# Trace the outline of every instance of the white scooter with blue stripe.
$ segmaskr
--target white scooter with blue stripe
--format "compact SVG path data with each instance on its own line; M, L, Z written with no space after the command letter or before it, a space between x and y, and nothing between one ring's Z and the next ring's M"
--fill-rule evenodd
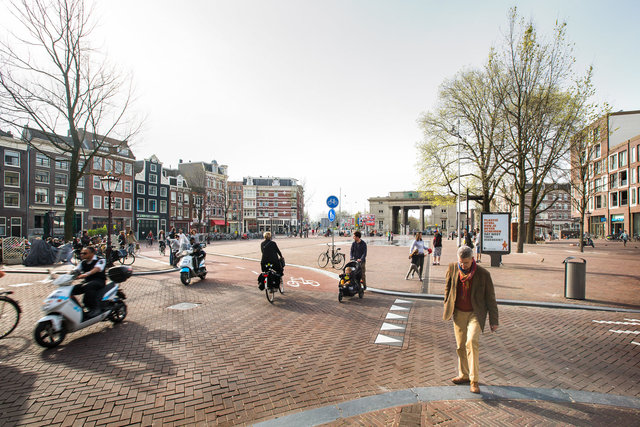
M87 313L72 294L75 285L73 281L79 273L64 274L54 279L53 284L59 287L46 298L42 306L45 316L39 320L34 332L35 341L40 345L47 348L54 348L63 341L67 333L77 331L104 320L109 320L116 324L123 321L127 314L127 307L124 302L125 296L118 285L131 277L132 271L131 267L123 266L110 269L107 274L110 281L102 291L103 295L101 299L101 313L96 316L88 318Z
M187 286L191 283L191 279L198 276L201 280L205 279L207 272L205 264L205 254L203 250L204 245L197 244L190 249L183 250L181 254L180 269L180 278L183 285ZM194 271L194 257L198 265Z

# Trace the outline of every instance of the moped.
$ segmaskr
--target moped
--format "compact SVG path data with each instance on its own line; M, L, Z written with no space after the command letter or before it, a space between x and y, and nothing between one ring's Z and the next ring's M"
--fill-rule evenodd
M127 307L124 301L126 297L118 285L131 277L132 271L130 266L112 267L107 274L110 282L101 290L101 313L93 317L88 317L88 310L81 305L72 293L75 286L73 282L79 273L70 273L61 275L53 280L52 284L58 286L45 300L42 306L45 316L39 320L34 331L34 339L40 345L47 348L54 348L63 341L67 333L81 330L98 322L109 320L115 324L123 321L127 314Z
M180 267L180 278L183 285L187 286L191 283L191 279L198 276L201 280L205 279L207 273L204 254L200 255L200 251L194 251L194 248L182 251L181 255L179 269ZM194 268L194 258L197 263L197 267Z

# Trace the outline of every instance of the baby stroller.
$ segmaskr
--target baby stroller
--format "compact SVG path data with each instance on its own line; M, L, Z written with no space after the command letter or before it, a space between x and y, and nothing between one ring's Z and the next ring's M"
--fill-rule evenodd
M351 261L344 266L343 273L339 275L339 293L338 298L339 302L342 302L343 297L347 296L351 297L357 295L362 299L364 294L364 289L361 283L361 265L356 261Z

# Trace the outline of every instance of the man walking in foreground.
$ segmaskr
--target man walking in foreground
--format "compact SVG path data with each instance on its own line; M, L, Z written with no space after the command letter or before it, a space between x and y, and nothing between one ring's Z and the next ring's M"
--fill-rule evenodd
M492 279L488 271L482 267L478 266L473 258L473 250L467 246L462 246L457 250L458 262L450 264L446 274L446 282L443 319L447 321L453 317L458 359L458 376L452 379L453 384L463 384L470 383L470 392L475 393L480 393L479 384L479 335L484 329L487 313L489 317L491 331L495 332L498 328L498 311Z

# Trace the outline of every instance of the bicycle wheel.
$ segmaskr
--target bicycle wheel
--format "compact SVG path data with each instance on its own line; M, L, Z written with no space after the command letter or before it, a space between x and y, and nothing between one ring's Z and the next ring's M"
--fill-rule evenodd
M273 304L274 299L274 295L276 290L275 288L271 288L267 285L265 288L266 296L268 301L272 304Z
M343 268L345 264L345 255L342 253L336 253L333 258L332 261L333 268L338 269L340 269L339 270Z
M326 267L329 261L329 258L327 253L321 253L318 259L318 264L320 268L322 268Z
M134 263L135 261L135 255L133 254L127 254L126 257L121 258L121 262L125 265L130 265Z
M279 291L282 294L284 294L284 283L283 278L280 278Z
M10 298L4 296L0 296L0 339L3 338L12 332L16 327L19 321L21 311L17 303Z

